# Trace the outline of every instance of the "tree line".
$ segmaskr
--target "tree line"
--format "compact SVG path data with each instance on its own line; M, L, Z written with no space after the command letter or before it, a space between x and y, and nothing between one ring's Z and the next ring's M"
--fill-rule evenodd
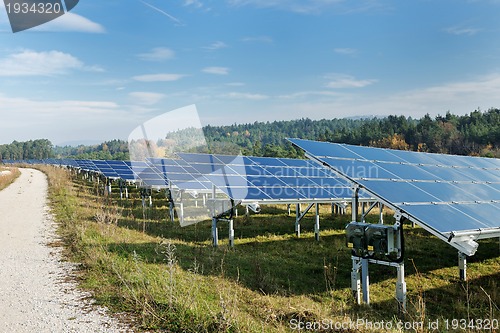
M244 154L260 156L291 157L301 156L301 152L296 151L286 140L287 137L389 148L428 152L493 157L500 157L500 109L491 109L485 112L478 110L462 116L454 115L449 112L444 115L433 118L429 114L419 119L402 116L390 116L382 118L358 119L332 119L312 120L307 118L289 121L257 122L250 124L236 124L228 126L206 126L204 130L210 152L222 152L227 144L239 146Z
M12 143L0 145L0 160L5 159L21 160L26 159L43 159L50 158L54 156L53 147L52 143L46 139L39 139L35 140L31 140L24 142L13 141Z
M303 152L295 148L285 139L289 137L396 149L450 154L482 156L500 158L500 109L493 108L486 111L476 110L468 114L460 116L448 112L443 116L432 117L427 115L419 119L403 116L390 116L382 118L355 119L343 118L313 120L306 118L288 121L260 122L222 126L205 126L201 135L198 129L186 129L166 134L165 138L150 145L166 155L175 151L190 151L229 154L239 154L276 157L303 157ZM123 140L110 140L97 145L87 145L55 147L47 138L22 142L15 141L10 144L0 146L0 159L38 159L51 158L106 159L129 160L128 142ZM206 145L200 146L201 141L206 141Z

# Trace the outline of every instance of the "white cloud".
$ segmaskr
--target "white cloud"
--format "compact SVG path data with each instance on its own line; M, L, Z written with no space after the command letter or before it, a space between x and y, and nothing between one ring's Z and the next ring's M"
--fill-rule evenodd
M260 100L264 100L269 98L269 96L261 94L245 93L233 92L229 92L231 93L224 94L220 96L224 98L235 99L240 99L253 100L255 101Z
M195 0L184 0L184 6L192 6L196 8L199 8L203 7L203 3L201 1Z
M377 82L377 80L371 79L365 79L361 80L354 77L350 75L340 74L330 74L325 77L331 81L327 83L326 87L331 88L337 89L356 88L362 88Z
M30 30L33 31L44 31L57 32L64 31L75 32L98 33L105 33L106 31L103 26L84 17L74 13L69 12L53 20L41 25Z
M186 76L187 75L181 74L161 73L159 74L151 74L135 76L133 78L134 80L144 82L165 82L176 81Z
M165 95L160 93L146 92L133 92L129 93L129 95L133 100L135 104L144 105L152 105L157 103L165 97Z
M210 74L221 75L227 75L229 72L229 68L225 67L207 67L203 69L202 68L202 72Z
M348 48L335 48L334 51L335 53L343 55L353 55L357 54L358 51L356 49Z
M472 36L476 34L481 31L481 29L469 27L463 27L453 26L455 27L450 27L445 29L445 32L455 35L463 35Z
M0 76L48 76L68 73L69 71L74 70L101 71L103 70L95 66L86 66L77 58L69 54L58 51L37 52L30 50L26 50L19 53L9 55L6 58L0 59Z
M337 92L331 91L324 91L320 90L322 91L302 91L278 96L279 98L286 99L295 99L308 98L316 96L329 97L336 97L343 96L343 95Z
M359 116L374 115L404 115L418 118L428 113L434 116L438 114L442 115L449 111L455 114L464 114L472 112L479 107L484 110L500 106L500 73L492 74L458 82L453 82L390 94L378 95L374 97L369 97L363 94L342 94L337 98L326 100L305 99L298 102L283 103L270 113L275 114L282 110L294 110L294 114L288 114L289 117L296 117L303 113L312 118Z
M246 37L242 39L242 41L247 42L255 42L268 43L272 43L273 41L273 39L271 37L267 36L256 36L252 37Z
M242 6L251 5L260 8L276 8L282 10L290 11L303 14L315 14L320 13L328 9L332 9L336 12L342 14L378 9L384 9L388 6L379 1L375 0L361 0L355 1L333 0L227 0L228 4L234 6Z
M208 46L204 47L204 49L211 51L213 51L224 48L228 47L228 45L221 41L217 41Z
M168 48L163 47L159 47L151 50L150 52L138 54L138 57L143 60L150 61L162 61L171 59L175 57L175 52L172 50Z

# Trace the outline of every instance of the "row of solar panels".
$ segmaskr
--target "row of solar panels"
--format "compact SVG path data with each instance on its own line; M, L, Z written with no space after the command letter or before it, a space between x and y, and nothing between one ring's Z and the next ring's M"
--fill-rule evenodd
M352 186L359 186L361 198L375 198L442 239L452 242L463 252L470 255L474 253L478 245L472 241L479 238L500 237L500 159L422 153L328 143L296 139L289 139L293 144L305 151L310 160L198 154L178 154L181 159L150 159L145 162L68 160L48 160L44 163L69 165L85 170L99 173L109 178L121 178L128 181L139 181L143 186L158 187L172 186L187 190L211 191L214 186L232 199L238 200L273 201L293 201L310 200L318 202L325 201L345 200L352 197Z
M351 198L352 189L349 182L339 177L329 170L309 160L201 154L179 154L180 159L150 158L145 161L85 160L61 160L53 159L24 161L30 164L47 164L67 166L98 174L110 179L122 179L126 181L137 183L141 186L153 188L174 188L187 191L212 192L214 186L232 199L245 201L287 201L342 201ZM3 161L8 164L21 161Z

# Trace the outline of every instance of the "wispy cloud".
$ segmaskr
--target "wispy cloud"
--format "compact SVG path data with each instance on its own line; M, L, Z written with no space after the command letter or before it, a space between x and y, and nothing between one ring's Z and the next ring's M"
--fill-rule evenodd
M334 52L338 54L352 56L352 55L356 55L358 52L358 50L357 49L349 48L336 48L335 47Z
M217 41L207 46L205 46L204 49L211 51L213 51L228 47L229 46L225 43L221 41Z
M200 8L203 7L203 3L201 1L197 0L184 0L184 6L192 6L196 8Z
M228 4L234 6L242 6L251 5L260 8L276 8L282 10L290 11L303 14L317 14L329 9L333 10L337 13L344 14L363 11L385 9L386 5L379 1L375 0L361 0L355 1L333 0L227 0Z
M203 69L202 68L202 72L209 74L222 75L227 75L229 72L229 68L225 67L207 67Z
M48 76L65 74L73 70L94 71L102 71L102 69L96 66L87 66L77 58L67 53L56 51L38 52L30 50L25 50L19 53L12 54L0 60L0 76Z
M240 99L251 100L255 101L268 99L269 97L268 95L249 93L231 92L229 93L220 95L220 97L224 98L235 99Z
M129 97L133 99L134 103L141 105L152 105L157 103L162 100L165 96L164 94L151 92L131 92L130 94L129 92Z
M42 25L35 27L29 31L39 31L62 32L73 32L96 33L105 33L106 31L104 27L98 23L92 21L84 17L74 13L70 12L57 18Z
M340 93L332 91L322 90L318 90L320 91L303 91L282 95L278 96L278 98L285 99L297 99L315 97L319 96L328 97L337 97L342 96Z
M452 27L446 28L445 31L446 32L450 34L457 35L461 35L472 36L480 32L482 30L481 29L469 27L464 27L454 26Z
M242 38L242 41L245 42L255 42L268 43L272 43L273 41L273 39L271 37L267 36L255 36L251 37L246 37Z
M167 17L172 21L178 25L183 25L181 21L172 15L161 9L146 2L142 0L138 0L141 2L145 5L162 14Z
M357 79L351 75L341 74L329 74L325 77L330 81L326 85L326 87L331 88L337 89L356 88L362 88L370 85L377 82L379 80L371 79Z
M133 78L134 80L144 82L165 82L176 81L186 76L186 75L182 74L162 73L158 74L150 74L135 76Z
M141 53L137 55L140 59L147 61L162 61L171 59L175 57L175 52L172 50L168 48L163 47L153 48L150 52L145 53Z

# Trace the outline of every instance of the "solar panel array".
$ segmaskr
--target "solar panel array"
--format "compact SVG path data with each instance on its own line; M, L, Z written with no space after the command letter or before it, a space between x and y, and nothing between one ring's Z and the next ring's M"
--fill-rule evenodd
M238 156L178 153L183 160L232 199L239 200L272 201L297 201L304 200L329 201L340 199L350 198L352 192L350 184L337 176L332 172L308 160Z
M336 171L369 191L376 196L407 214L428 228L447 235L459 231L473 231L500 228L500 160L496 159L403 151L319 142L297 139L288 139L296 146L304 150L312 158Z

